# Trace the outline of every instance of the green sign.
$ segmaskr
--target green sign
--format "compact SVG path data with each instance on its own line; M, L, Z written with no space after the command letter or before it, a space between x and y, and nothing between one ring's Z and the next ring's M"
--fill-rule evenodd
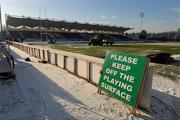
M134 107L136 106L138 95L141 88L141 84L143 80L143 78L148 60L146 57L122 53L109 51L106 55L105 61L103 66L103 70L100 78L98 86L99 90L102 90L106 92L113 97L118 99Z

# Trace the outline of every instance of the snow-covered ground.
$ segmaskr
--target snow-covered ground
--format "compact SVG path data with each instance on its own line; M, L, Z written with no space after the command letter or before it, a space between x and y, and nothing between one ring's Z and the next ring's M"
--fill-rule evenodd
M16 66L15 70L16 74L16 80L9 80L4 82L0 82L0 120L75 120L73 119L82 120L147 120L179 120L180 114L180 84L169 80L169 79L156 75L154 75L153 80L153 84L151 105L151 109L148 111L140 111L138 110L135 116L129 114L129 107L121 102L110 97L103 95L97 94L97 87L93 85L82 79L78 78L59 68L55 66L48 64L43 64L38 62L38 59L31 57L29 58L33 61L29 62L24 61L24 57L30 57L27 54L13 47L11 47L13 55L16 61Z

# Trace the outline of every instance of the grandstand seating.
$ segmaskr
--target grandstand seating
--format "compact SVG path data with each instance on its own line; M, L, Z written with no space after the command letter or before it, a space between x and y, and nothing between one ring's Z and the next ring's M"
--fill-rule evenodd
M72 40L83 41L88 41L88 38L85 37L80 34L86 34L95 35L99 34L103 35L104 34L109 35L116 34L120 35L120 34L124 33L124 31L131 29L129 28L120 27L114 26L103 25L95 24L84 23L72 22L63 21L44 19L35 18L25 17L20 17L8 15L7 14L6 19L7 29L9 33L9 37L12 39L16 39L31 40L40 40L42 37L42 40L48 39L65 40L69 40L74 41ZM114 38L118 40L122 39L124 37L120 37L116 36ZM41 30L40 27L40 23L41 25ZM47 37L46 34L45 34L47 31Z
M20 34L20 32L16 31L11 31L10 34L10 38L16 41L17 40L22 38Z
M130 38L123 35L110 35L115 38L116 38L116 41L131 41L134 40Z
M46 35L45 33L41 33L41 36L40 35L40 32L24 31L18 32L20 31L9 31L10 37L12 39L20 39L24 38L23 39L28 41L29 40L40 40L40 36L41 37L42 37L42 40L45 40L46 39ZM60 39L65 40L65 39L70 40L77 40L81 41L80 40L86 41L88 40L80 35L81 34L75 33L47 33L47 39L51 39L62 40Z
M14 27L25 26L31 28L35 28L35 27L39 28L41 22L41 27L46 28L46 26L48 30L52 30L52 32L55 28L57 29L62 30L73 31L71 30L80 31L94 31L94 33L102 31L107 32L107 31L117 33L123 33L131 28L118 27L116 26L102 25L96 24L82 23L74 22L58 21L46 19L41 19L41 20L38 18L23 17L19 17L7 15L6 18L7 18L6 21L7 25L10 26ZM24 27L23 29L25 29Z

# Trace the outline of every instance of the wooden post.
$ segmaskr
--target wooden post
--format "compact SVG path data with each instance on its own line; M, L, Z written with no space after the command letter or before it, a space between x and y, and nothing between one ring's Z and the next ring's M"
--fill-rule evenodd
M41 58L40 51L40 49L38 49L38 58Z
M50 53L48 49L47 51L47 55L48 59L47 57L49 64L50 62Z
M74 74L78 75L77 74L77 67L78 67L77 63L77 59L75 57L74 60Z
M66 64L67 56L63 56L63 69L66 69Z
M43 51L43 60L45 60L45 50L41 50Z
M53 53L55 54L55 64L57 67L58 63L58 60L57 53Z
M87 80L90 81L91 81L91 70L92 66L91 68L91 63L89 62L87 62Z

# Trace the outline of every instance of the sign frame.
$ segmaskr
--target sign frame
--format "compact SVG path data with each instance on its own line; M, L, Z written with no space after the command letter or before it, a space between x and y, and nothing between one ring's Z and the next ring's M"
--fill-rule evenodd
M131 113L134 114L135 114L137 108L141 100L141 95L143 91L144 86L147 74L148 74L147 71L148 73L149 59L147 57L143 56L136 55L123 53L119 52L108 51L106 54L105 60L103 65L103 69L102 69L100 78L98 86L98 93L101 94L101 91L103 91L107 93L106 90L102 90L101 87L100 88L100 83L102 83L102 79L101 81L103 74L102 72L105 68L105 64L107 60L107 57L110 57L107 55L114 53L126 55L130 56L143 57L145 61L143 65L144 65L144 69L142 71L142 75L141 80L139 85L139 89L137 91L137 95L135 99L135 103L134 105L130 105L130 104L128 105L132 106L132 110ZM116 99L118 99L118 100L124 102L122 103L127 103L123 101L117 98L112 95L109 95Z

